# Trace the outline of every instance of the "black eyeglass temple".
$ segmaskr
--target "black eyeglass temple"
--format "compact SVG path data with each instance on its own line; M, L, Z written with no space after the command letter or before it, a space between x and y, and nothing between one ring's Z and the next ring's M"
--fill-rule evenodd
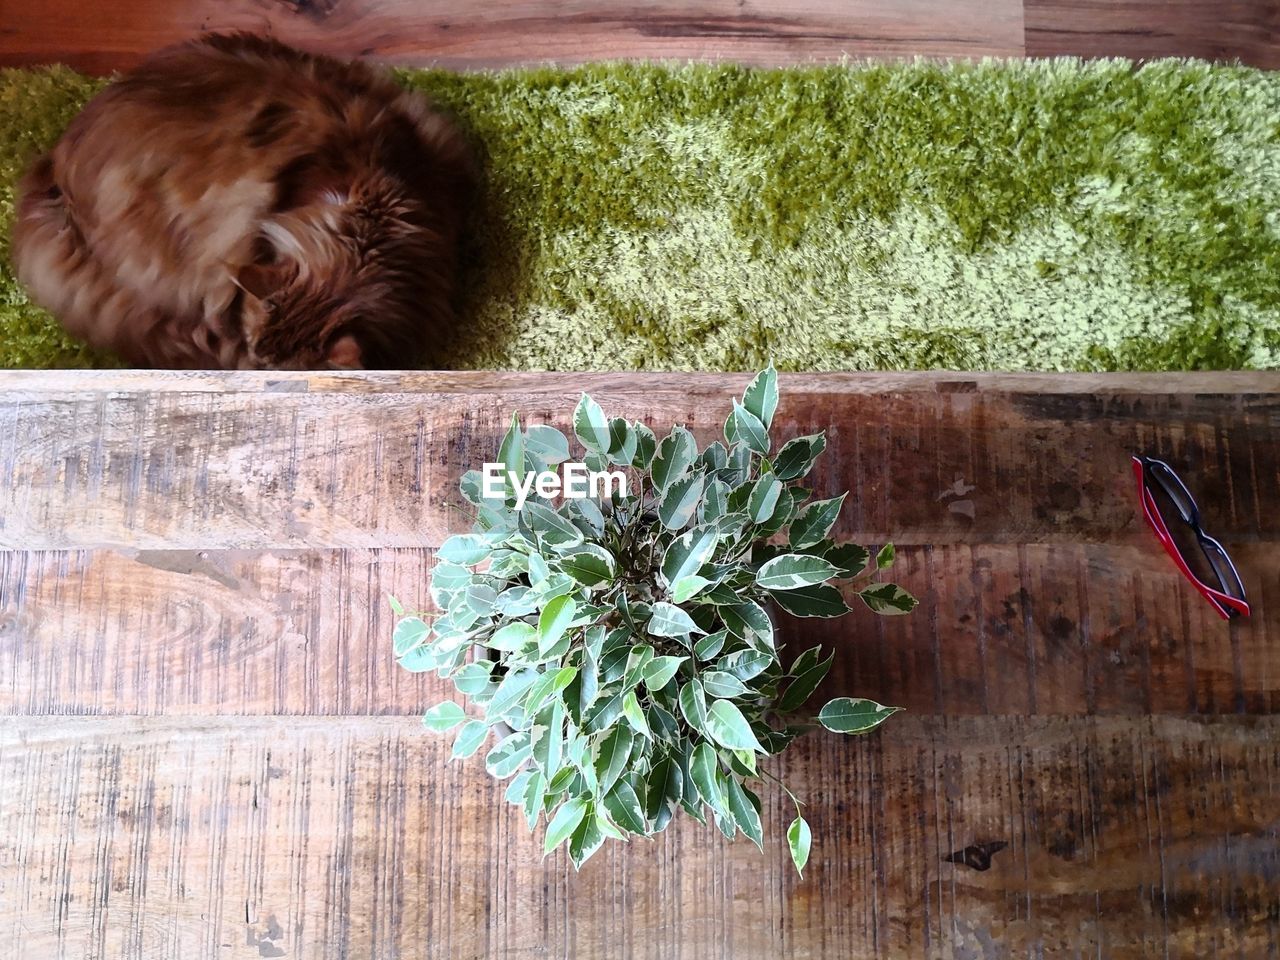
M1217 540L1201 533L1197 538L1203 552L1209 560L1223 592L1238 599L1245 600L1244 586L1237 569L1227 552ZM1215 558L1220 559L1223 565L1216 562Z
M1149 457L1144 457L1143 462L1146 469L1168 497L1172 500L1184 522L1198 529L1199 523L1199 512L1198 505L1191 493L1173 468L1163 461Z

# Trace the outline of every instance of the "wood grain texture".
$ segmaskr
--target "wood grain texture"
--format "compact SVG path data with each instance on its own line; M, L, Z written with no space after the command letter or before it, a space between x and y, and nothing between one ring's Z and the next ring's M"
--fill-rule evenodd
M472 68L555 61L561 63L623 58L727 60L767 65L868 56L1018 56L1023 50L1022 0L842 0L690 0L647 0L638 4L611 0L479 0L465 5L436 0L143 0L95 5L69 0L7 0L0 40L0 63L10 66L62 61L82 70L100 73L131 66L150 50L209 31L245 30L268 33L305 49L347 57L363 56L400 64Z
M901 545L896 576L923 600L912 617L785 622L788 646L830 643L838 659L823 693L869 695L910 708L872 738L805 737L775 768L806 801L818 846L803 881L792 874L781 839L792 811L767 791L765 854L684 822L658 840L607 849L575 876L562 853L546 860L478 763L447 764L447 742L422 731L416 715L451 691L434 677L402 673L390 659L388 592L422 605L434 547L459 521L456 477L491 454L513 406L561 426L582 388L611 409L712 435L745 376L514 374L180 374L128 372L0 374L0 902L6 956L223 960L255 957L676 958L1269 957L1280 940L1280 519L1280 375L1063 376L919 374L783 376L779 435L829 428L832 449L813 485L824 493L853 488L839 531L875 543L891 533ZM1179 465L1242 570L1256 610L1248 621L1224 625L1182 580L1138 518L1127 457L1133 449L1161 453Z
M424 737L404 718L122 718L0 721L0 872L6 882L0 925L13 956L179 957L183 958L508 957L622 958L1104 956L1265 956L1280 935L1276 906L1280 835L1274 783L1280 772L1280 728L1273 719L1118 721L1058 718L901 718L874 739L808 738L778 771L801 788L819 845L804 880L796 879L781 843L770 843L763 854L682 821L659 839L606 848L576 876L562 852L544 861L497 785L468 765L450 764L442 740ZM791 816L784 797L768 795L763 813L775 836ZM972 846L1001 844L984 868L945 859Z
M742 388L743 378L552 375L503 379L491 387L482 375L446 377L452 387L438 392L431 376L407 377L375 393L347 391L352 378L259 376L237 375L230 383L254 382L257 391L187 392L184 378L158 375L151 390L112 390L110 378L91 378L92 389L68 393L26 390L30 377L0 380L0 545L25 549L124 546L140 549L282 549L316 547L433 546L465 526L456 478L494 453L514 408L532 420L565 422L582 388L615 414L662 423L687 422L704 443L721 432L720 412ZM904 544L1092 542L1149 543L1134 497L1129 456L1140 451L1171 458L1200 479L1206 525L1225 541L1248 542L1280 533L1280 514L1269 507L1280 488L1280 449L1273 441L1280 418L1280 374L1252 376L1261 393L1159 393L1159 379L1140 379L1146 391L1097 393L986 389L980 376L942 382L928 374L914 390L909 376L891 376L879 391L874 377L854 376L843 393L840 375L782 377L787 399L775 428L779 440L826 429L832 468L824 472L818 492L852 491L838 532ZM1098 420L1107 430L1081 429Z
M1027 56L1064 56L1106 57L1117 56L1139 59L1166 57L1195 57L1209 60L1234 61L1269 69L1280 67L1280 4L1273 0L1235 0L1207 3L1196 0L1024 0Z
M0 715L294 715L415 714L453 693L451 683L410 675L394 664L387 641L393 626L386 595L426 609L431 550L403 549L254 551L192 550L0 551ZM863 695L925 714L972 715L1273 713L1279 711L1280 607L1280 552L1272 543L1231 546L1256 605L1249 623L1224 623L1192 592L1153 541L1139 546L966 544L900 547L893 577L924 601L919 615L880 619L855 602L855 613L836 621L781 618L781 632L791 655L821 642L837 653L822 695Z
M1271 68L1280 67L1280 4L1275 0L1236 0L1211 4L1195 0L879 0L697 0L691 3L657 0L636 4L579 0L483 0L463 5L436 0L152 0L91 4L68 0L6 0L0 25L0 65L19 67L60 61L95 74L134 66L150 50L209 31L241 29L269 33L306 48L343 57L363 56L404 65L437 65L461 69L622 58L725 60L765 65L837 60L843 57L978 56L1199 57Z

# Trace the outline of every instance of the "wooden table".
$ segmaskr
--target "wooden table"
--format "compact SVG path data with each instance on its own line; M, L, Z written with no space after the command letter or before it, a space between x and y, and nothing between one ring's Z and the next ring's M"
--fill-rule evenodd
M855 692L909 708L869 738L815 735L799 743L777 767L805 798L817 841L805 879L794 877L781 838L790 814L774 794L766 799L767 853L684 822L656 841L608 847L575 876L562 852L547 859L477 762L447 763L447 740L424 733L416 716L452 688L394 665L386 594L423 604L433 547L458 527L456 478L493 451L512 407L561 423L583 387L608 410L714 434L743 376L666 375L41 373L0 375L0 734L0 942L13 958L724 957L1271 956L1280 940L1280 375L1138 376L784 375L778 432L787 436L828 428L833 454L815 483L823 494L852 489L839 533L899 544L899 579L923 599L912 617L789 624L791 638L834 643L839 663L823 693ZM1131 451L1159 453L1185 470L1213 530L1235 555L1256 606L1253 619L1227 627L1181 579L1140 519L1128 458Z
M1280 67L1277 0L1233 0L1219 5L1198 0L751 0L488 0L232 0L5 0L0 43L0 66L26 66L60 62L97 74L132 66L153 49L209 31L247 30L270 34L294 45L343 57L370 57L407 66L437 65L457 69L618 59L725 60L775 66L848 58L1112 56L1138 59L1189 57L1240 62L1269 69Z

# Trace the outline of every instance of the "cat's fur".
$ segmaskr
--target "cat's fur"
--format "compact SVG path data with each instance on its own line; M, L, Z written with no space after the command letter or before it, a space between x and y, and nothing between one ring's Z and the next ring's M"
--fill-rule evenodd
M22 184L13 244L16 270L35 300L56 314L69 331L137 366L298 369L408 366L451 333L460 234L474 185L473 167L462 136L424 100L364 65L304 54L272 41L245 35L217 35L161 51L91 100L53 149L35 162Z

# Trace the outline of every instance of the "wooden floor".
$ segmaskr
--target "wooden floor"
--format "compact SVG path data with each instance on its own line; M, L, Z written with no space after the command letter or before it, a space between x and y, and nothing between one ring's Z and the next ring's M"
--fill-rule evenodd
M1280 64L1280 0L758 0L244 0L6 0L0 10L0 65L26 65L60 61L91 72L104 72L134 64L147 50L210 30L245 29L269 33L307 48L348 56L367 56L398 63L470 68L548 61L569 62L613 58L723 59L773 65L850 57L957 56L1192 56L1274 68Z
M658 840L608 848L575 876L562 851L547 860L478 762L447 763L447 741L423 732L417 714L452 691L446 682L400 671L390 657L388 593L422 604L434 546L458 527L456 478L495 449L512 407L560 422L585 387L609 410L663 424L685 419L705 442L743 376L468 374L358 375L37 372L0 374L0 942L13 960L61 958L540 958L1267 957L1280 941L1280 417L1280 375L1090 376L784 375L779 435L830 431L829 469L814 478L820 495L852 489L838 533L874 542L897 539L900 580L923 600L912 617L788 623L790 642L829 641L838 657L824 694L859 693L909 708L867 739L811 735L779 767L803 798L818 841L804 881L793 876L781 839L789 814L777 797L766 797L767 854L685 822ZM1183 469L1204 508L1204 521L1236 557L1257 609L1252 620L1226 625L1183 582L1140 519L1128 459L1133 450L1160 454Z

